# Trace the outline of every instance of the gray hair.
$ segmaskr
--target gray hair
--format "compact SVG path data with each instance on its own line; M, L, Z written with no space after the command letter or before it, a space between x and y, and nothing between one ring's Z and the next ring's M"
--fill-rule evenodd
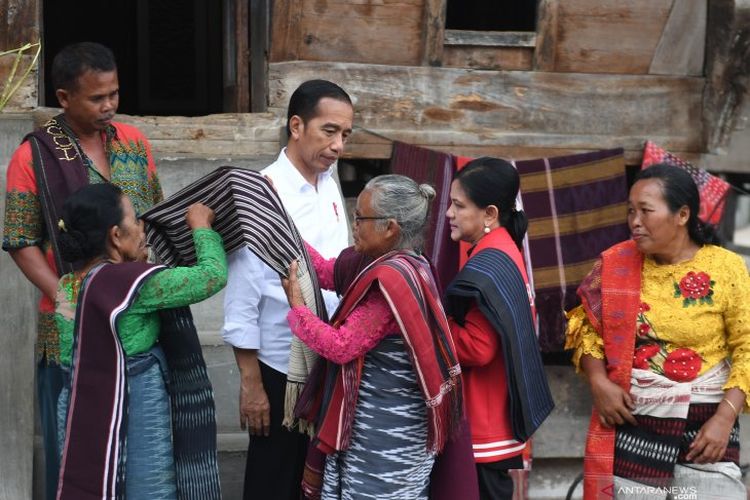
M396 219L401 229L400 238L394 247L398 249L413 249L418 251L422 250L424 236L423 233L428 221L428 217L431 203L436 194L435 188L427 184L418 185L413 179L402 175L389 174L375 177L368 182L364 189L371 192L371 207L376 215ZM380 230L385 227L388 221L376 221Z

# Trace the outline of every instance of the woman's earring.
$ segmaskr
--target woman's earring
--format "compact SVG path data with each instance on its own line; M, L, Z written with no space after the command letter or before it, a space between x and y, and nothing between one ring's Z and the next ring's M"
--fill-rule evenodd
M485 234L491 233L490 232L491 230L489 226L485 224L484 228L483 230Z

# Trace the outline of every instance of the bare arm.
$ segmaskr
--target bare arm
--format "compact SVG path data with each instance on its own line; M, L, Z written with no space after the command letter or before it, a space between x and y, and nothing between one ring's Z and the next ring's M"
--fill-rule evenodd
M257 356L258 351L254 349L243 349L235 347L234 352L241 379L239 402L240 416L240 425L243 430L249 427L250 434L268 436L270 432L270 404L264 388Z
M41 249L37 246L26 247L15 249L9 251L10 256L29 281L33 284L45 295L52 300L55 300L57 286L59 278L49 265L47 260Z

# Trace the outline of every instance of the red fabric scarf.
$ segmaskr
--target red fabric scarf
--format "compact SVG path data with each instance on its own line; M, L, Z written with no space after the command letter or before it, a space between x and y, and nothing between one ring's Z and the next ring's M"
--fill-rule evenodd
M458 422L462 405L460 369L447 322L428 263L423 258L403 252L392 252L378 259L363 272L349 288L333 320L333 326L339 326L373 286L377 286L388 302L399 325L428 409L428 449L437 452L441 451L451 431ZM342 366L337 375L329 402L324 411L318 435L319 447L324 453L347 449L349 444L364 360L364 356Z
M610 247L604 252L592 271L581 284L578 293L582 300L588 319L603 339L608 378L629 392L635 341L635 325L640 300L641 274L643 258L632 239ZM603 427L598 412L593 408L587 438L584 465L584 500L614 497L613 473L615 438L615 429Z

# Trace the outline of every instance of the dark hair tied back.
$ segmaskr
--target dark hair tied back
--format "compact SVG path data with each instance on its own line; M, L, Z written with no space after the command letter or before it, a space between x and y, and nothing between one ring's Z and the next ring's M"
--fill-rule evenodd
M61 258L68 262L86 261L105 254L106 248L106 242L109 229L122 221L123 215L121 200L123 194L121 189L113 184L103 183L84 186L67 198L62 209L62 219L65 230L61 230L58 236L58 243Z
M692 177L688 172L681 168L666 164L655 164L639 172L635 179L635 183L641 180L654 179L661 182L663 197L671 213L677 213L683 206L687 206L690 212L687 227L689 237L695 243L701 246L707 244L720 244L720 240L714 227L703 222L698 216L700 208L700 196L699 191Z
M516 200L520 187L520 178L514 166L506 160L489 157L483 157L471 161L455 175L455 180L458 180L469 199L481 209L494 204L498 208L500 215L500 225L506 229L520 250L528 227L528 221L524 211L516 209Z

